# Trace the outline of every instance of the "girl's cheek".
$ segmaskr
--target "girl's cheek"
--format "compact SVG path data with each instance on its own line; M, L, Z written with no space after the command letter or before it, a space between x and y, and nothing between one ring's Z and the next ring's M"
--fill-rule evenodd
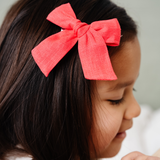
M111 142L116 135L119 129L121 122L120 118L118 118L116 114L116 117L112 112L105 108L99 107L98 111L97 109L93 118L94 119L93 121L92 136L94 144L96 148L96 150L100 150L105 149L109 146Z

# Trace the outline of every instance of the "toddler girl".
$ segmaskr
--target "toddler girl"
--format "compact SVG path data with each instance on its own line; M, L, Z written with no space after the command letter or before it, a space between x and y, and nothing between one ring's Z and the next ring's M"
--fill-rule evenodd
M20 157L29 157L34 160L86 160L111 157L117 154L126 135L126 131L132 127L132 119L140 114L140 108L132 93L134 84L139 74L140 60L140 52L139 43L137 37L137 28L135 22L127 14L124 9L117 6L108 0L19 0L9 11L5 18L0 30L0 159L5 160ZM156 160L156 157L149 157L135 151L123 158L123 160L140 159Z

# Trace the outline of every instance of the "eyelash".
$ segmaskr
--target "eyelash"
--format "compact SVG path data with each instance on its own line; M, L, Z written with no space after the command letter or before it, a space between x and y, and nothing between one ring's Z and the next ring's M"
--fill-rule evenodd
M134 91L136 92L137 91L134 87L133 90Z
M122 103L124 99L122 98L118 100L108 100L111 104L112 105L118 105Z
M113 105L117 105L121 104L124 100L123 96L121 99L115 100L107 100ZM134 89L133 87L133 91L136 91L135 87Z

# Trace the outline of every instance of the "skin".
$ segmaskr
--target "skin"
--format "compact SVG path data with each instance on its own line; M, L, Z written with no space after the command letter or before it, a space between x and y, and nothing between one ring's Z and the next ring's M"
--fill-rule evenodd
M131 153L130 153L122 158L121 160L160 160L160 158L158 157L152 156L148 156L143 154L139 152L133 152Z
M91 135L95 148L98 157L101 158L113 157L119 152L122 143L126 135L125 131L131 128L133 123L132 119L140 114L140 107L133 95L133 90L134 84L139 74L141 56L139 42L136 36L132 41L125 42L125 43L119 51L111 57L112 66L117 76L117 80L113 81L93 81L93 98L92 96L94 106L93 109L93 114L94 112L93 118L94 124L91 131ZM90 149L91 157L95 158L94 148L91 144Z
M92 128L91 133L92 141L95 147L94 149L93 145L90 145L90 153L93 160L96 156L94 151L96 150L98 158L106 158L115 156L119 152L122 143L126 135L125 131L131 128L133 123L132 119L140 115L140 107L135 99L133 94L133 90L134 84L139 74L141 56L139 42L136 36L132 41L126 42L123 46L120 51L119 51L111 57L111 60L113 67L118 79L114 81L93 81L92 85L93 87L93 94L92 98L94 106L93 111L94 115L93 116L94 124ZM148 156L143 154L139 152L132 152L122 158L122 160L160 160L160 158L152 156Z

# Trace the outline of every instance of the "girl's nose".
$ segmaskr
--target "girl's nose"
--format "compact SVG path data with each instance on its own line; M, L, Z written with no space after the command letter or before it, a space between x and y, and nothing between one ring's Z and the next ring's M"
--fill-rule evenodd
M139 105L137 101L136 100L133 95L132 96L129 102L125 112L124 117L126 119L131 119L140 115L141 110Z

